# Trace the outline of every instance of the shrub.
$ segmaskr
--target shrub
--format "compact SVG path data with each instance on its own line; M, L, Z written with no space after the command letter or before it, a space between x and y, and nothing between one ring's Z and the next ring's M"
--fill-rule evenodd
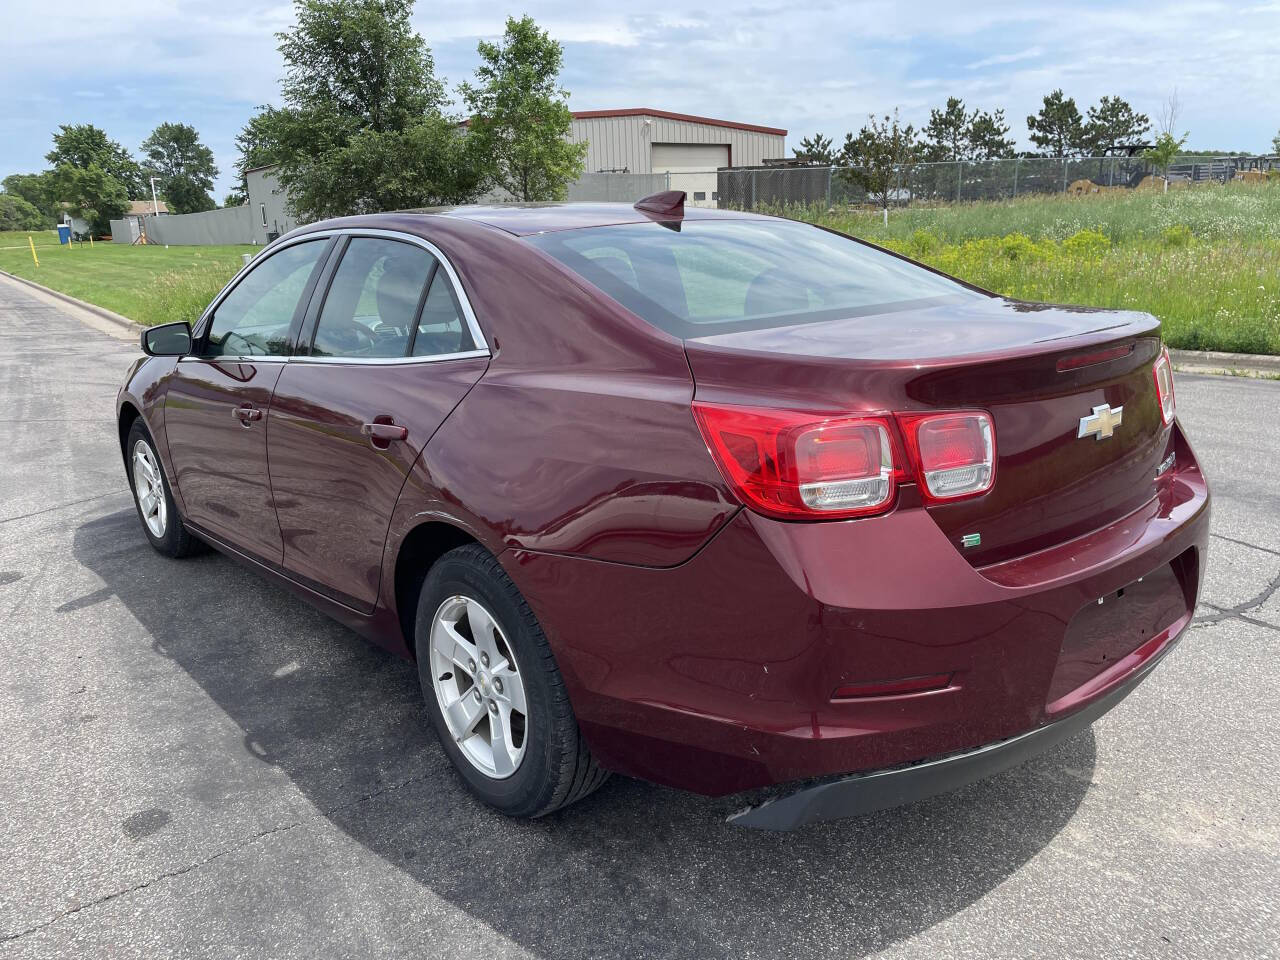
M922 229L916 229L910 236L905 246L905 252L915 259L923 259L935 252L941 245L940 239L929 231Z
M1091 229L1082 229L1065 238L1062 244L1065 253L1078 259L1095 260L1099 259L1109 251L1111 244L1110 238L1100 231Z

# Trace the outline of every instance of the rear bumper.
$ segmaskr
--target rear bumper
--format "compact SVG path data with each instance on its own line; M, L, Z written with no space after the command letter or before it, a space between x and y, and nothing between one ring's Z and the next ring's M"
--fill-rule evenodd
M819 821L862 815L922 800L1003 772L1045 752L1081 732L1116 705L1138 686L1177 642L1186 623L1174 634L1171 630L1132 671L1087 706L1069 716L1002 741L904 767L855 775L819 783L756 805L729 816L729 823L757 829L786 831Z
M1138 665L1129 660L1167 629L1170 640L1184 628L1196 601L1208 547L1209 493L1198 466L1179 434L1178 468L1152 500L1126 518L1048 550L980 570L969 564L905 488L898 508L884 516L842 522L785 524L740 511L693 559L661 570L515 550L502 555L504 564L540 619L566 681L577 718L595 758L611 770L703 794L726 795L782 784L921 765L937 757L984 755L988 745L1033 739L1007 756L1016 756L1059 724L1091 710L1151 667L1155 650ZM854 700L832 698L841 685L944 674L952 678L943 689ZM1177 588L1143 596L1156 578ZM988 769L976 757L951 769Z

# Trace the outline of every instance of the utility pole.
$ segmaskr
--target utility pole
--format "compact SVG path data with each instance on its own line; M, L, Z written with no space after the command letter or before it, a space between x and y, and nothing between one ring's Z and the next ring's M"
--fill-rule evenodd
M155 186L157 178L151 176L150 181L153 203L153 214L158 217L158 204L156 190Z

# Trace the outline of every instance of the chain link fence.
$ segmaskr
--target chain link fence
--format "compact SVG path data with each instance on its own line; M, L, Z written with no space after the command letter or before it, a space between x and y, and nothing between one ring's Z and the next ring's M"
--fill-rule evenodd
M899 206L914 203L954 203L1006 200L1022 196L1094 192L1142 187L1165 188L1145 158L1108 156L1077 158L1020 158L1004 160L921 163L902 168L889 192L889 204ZM749 210L794 205L877 205L881 197L870 198L850 168L827 166L766 166L652 174L602 173L584 175L582 183L570 188L570 199L594 199L632 202L659 190L686 190L691 205ZM1203 157L1181 157L1166 171L1171 186L1246 178L1264 178L1269 171L1280 171L1280 157Z

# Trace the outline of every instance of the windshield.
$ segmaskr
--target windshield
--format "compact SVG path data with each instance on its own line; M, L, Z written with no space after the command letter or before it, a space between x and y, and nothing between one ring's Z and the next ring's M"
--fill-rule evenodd
M750 329L760 329L894 311L936 302L939 298L981 296L960 283L841 235L797 222L746 219L640 223L554 232L529 238L533 243L636 314L673 335L686 339Z

